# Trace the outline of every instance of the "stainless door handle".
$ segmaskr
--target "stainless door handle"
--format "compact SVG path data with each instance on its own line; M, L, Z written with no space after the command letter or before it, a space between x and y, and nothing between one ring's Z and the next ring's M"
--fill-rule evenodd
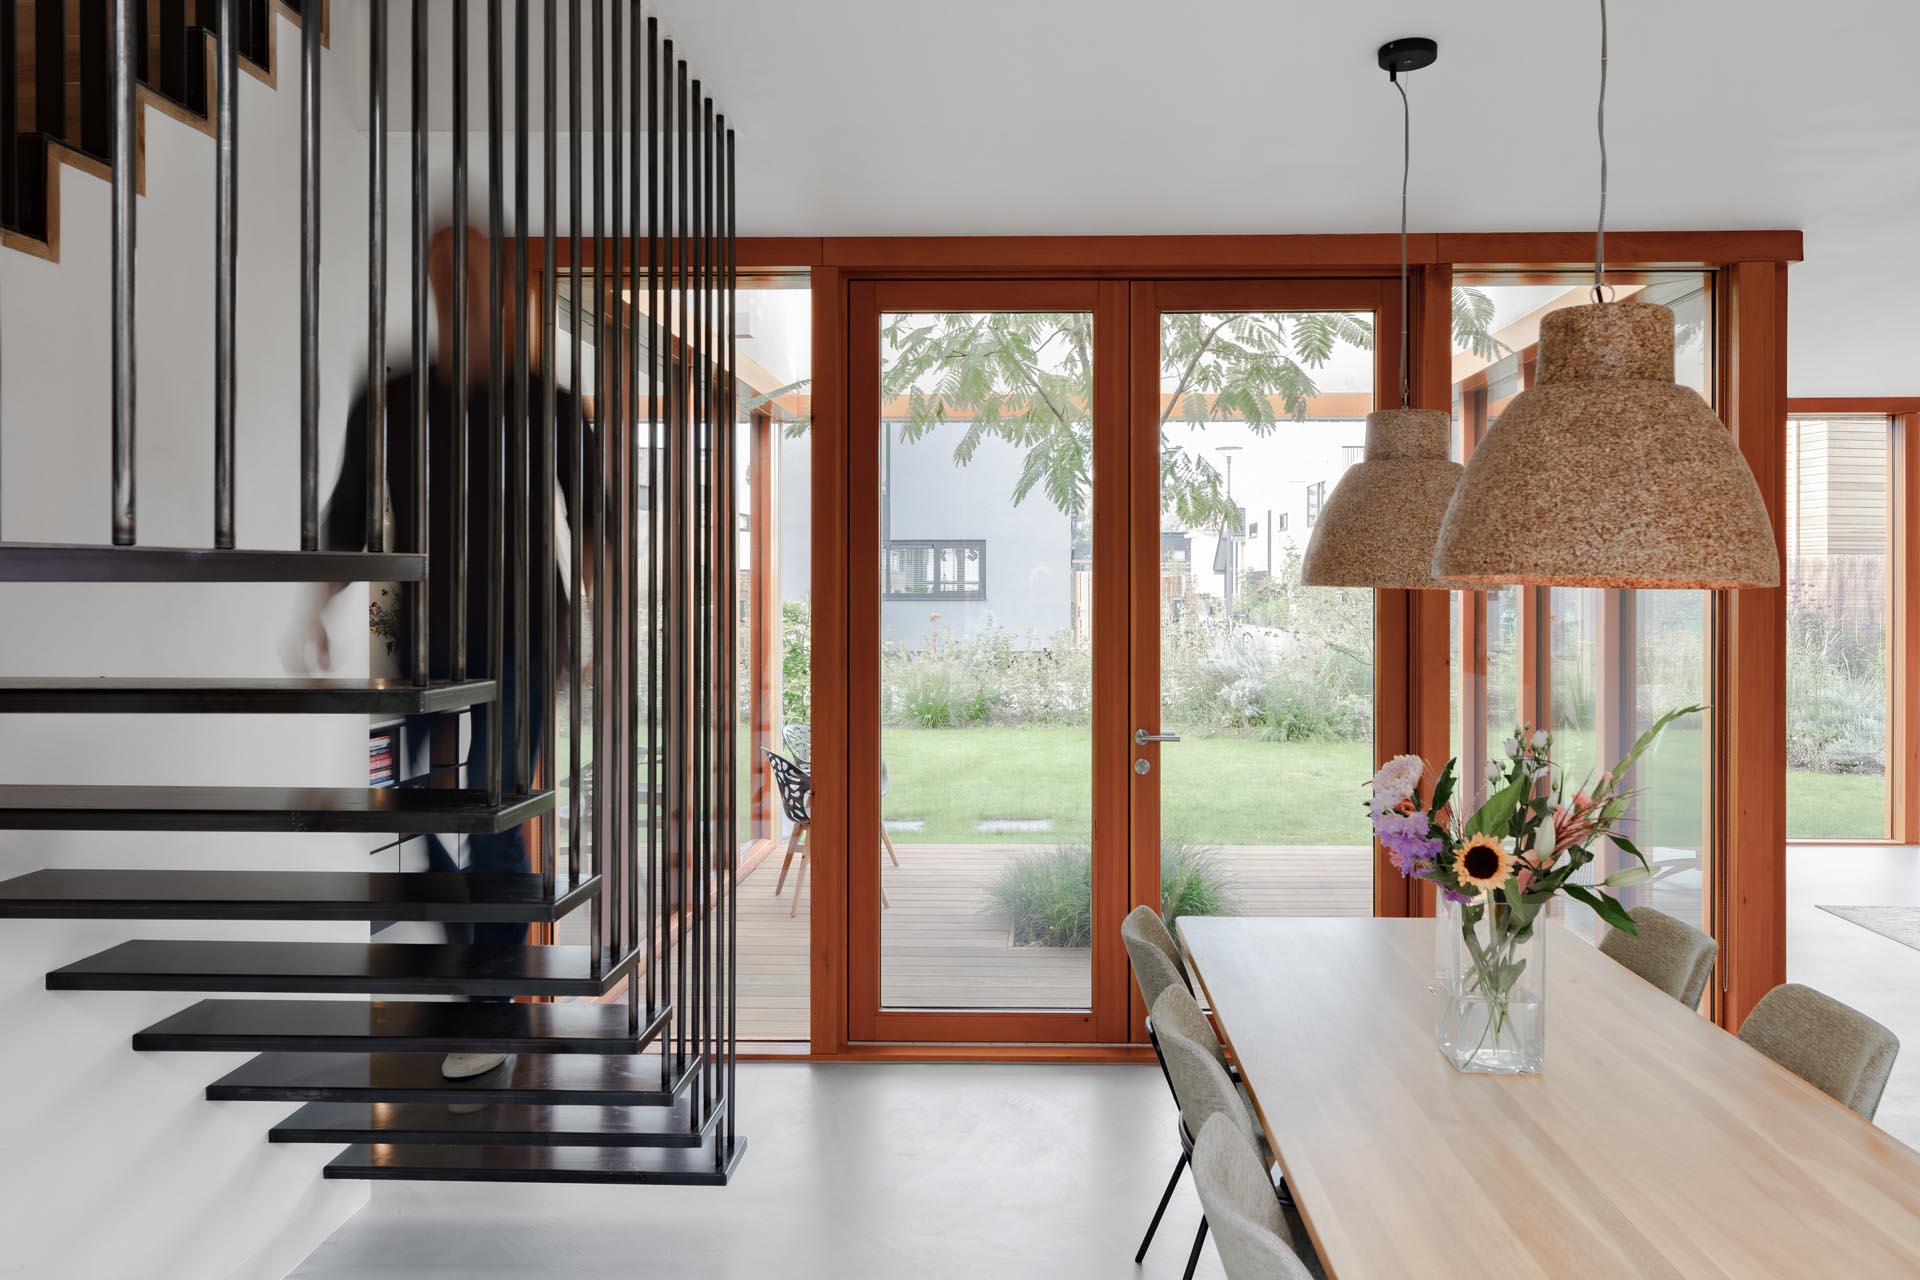
M1143 728L1134 730L1133 739L1135 744L1143 746L1152 743L1176 743L1181 741L1180 735L1176 733L1151 733Z

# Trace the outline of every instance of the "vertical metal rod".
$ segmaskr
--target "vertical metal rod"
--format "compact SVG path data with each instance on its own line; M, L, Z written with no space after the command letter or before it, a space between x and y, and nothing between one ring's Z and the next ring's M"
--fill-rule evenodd
M658 765L663 899L660 922L663 939L662 1004L672 1006L673 1055L677 1070L684 1059L682 1032L685 1018L684 991L677 980L683 951L677 929L679 912L683 909L685 872L679 826L678 764L680 760L678 626L682 577L679 516L681 440L678 431L681 395L679 380L680 354L674 316L678 265L676 187L679 180L674 142L678 121L673 93L674 41L664 39L658 100L659 123L653 131L661 176L661 290L655 326L663 341L660 368L663 392L660 428L662 504L661 735Z
M532 790L531 661L529 544L531 540L529 413L530 340L535 319L527 307L529 190L529 0L516 0L514 78L514 258L510 307L515 315L509 476L512 487L512 591L514 611L515 722L516 795L526 795Z
M237 184L237 55L238 37L235 0L219 0L216 57L215 289L214 396L214 545L226 550L235 547L234 506L234 419L236 404L236 301L238 191Z
M542 366L539 433L540 554L537 560L542 610L541 633L546 639L538 693L545 703L539 753L551 788L556 782L557 761L558 661L562 648L557 616L558 577L556 572L555 489L558 462L557 379L558 328L556 234L558 215L558 28L556 0L545 0L543 31L544 138L543 143L543 250L541 302ZM551 901L556 880L557 812L542 822L541 872L546 900Z
M451 605L453 679L464 680L469 676L468 606L470 538L468 498L469 469L470 314L468 244L470 184L468 149L469 71L468 6L463 2L452 6L452 108L453 260L450 379L452 399L452 476L450 518L453 537Z
M644 830L652 828L638 778L646 742L641 735L641 620L653 621L653 597L641 594L639 560L643 522L639 497L639 449L654 450L640 441L651 438L651 415L641 414L641 396L651 389L652 369L641 365L640 324L653 324L653 313L639 311L639 247L646 209L641 200L641 130L645 129L645 114L641 108L641 72L645 66L645 43L641 34L639 0L632 0L632 18L628 23L632 88L628 94L628 241L632 246L632 264L628 269L628 293L632 299L626 366L634 387L634 397L628 406L628 419L634 426L626 451L626 507L633 532L626 542L626 579L628 583L628 638L626 642L626 734L631 745L626 779L626 807L632 852L632 872L626 884L626 916L629 932L642 959L648 951L639 908L639 889L652 865L640 866L651 849ZM628 983L628 1021L639 1022L639 982ZM654 541L650 532L645 540L650 554ZM654 694L647 690L649 705Z
M609 501L604 483L609 418L608 371L602 350L607 329L604 120L605 39L604 0L594 0L592 34L591 137L593 144L592 227L594 243L593 272L595 339L595 410L592 424L598 446L592 483L597 494L592 545L595 574L592 617L593 634L591 682L595 747L591 808L593 869L601 881L590 903L590 925L596 966L611 942L605 907L610 824L604 799L608 765L605 748L611 737L606 698L607 574L605 555Z
M675 272L673 359L676 408L674 426L676 508L674 517L675 615L670 626L675 660L671 673L674 720L668 763L676 854L677 908L676 974L680 1057L683 1068L692 1050L688 944L690 937L693 881L690 833L687 756L689 732L688 677L690 593L687 557L689 463L692 429L687 400L689 390L688 301L689 148L687 63L681 59L676 66L673 169L677 176L673 231Z
M487 426L489 465L491 564L488 600L490 632L489 671L496 683L496 697L489 714L489 794L491 803L498 804L503 791L504 723L507 705L505 694L506 576L505 372L504 301L505 270L503 244L506 231L504 204L502 0L489 0L487 14L487 87L489 212L489 348Z
M655 943L659 913L659 734L661 607L659 562L661 545L661 366L658 336L660 329L660 216L659 193L661 102L659 75L658 19L648 18L646 39L647 129L647 355L644 367L648 381L647 457L648 461L648 529L647 748L645 778L645 803L647 843L647 926L648 930L647 1009L650 1020L658 1008L657 964L661 950Z
M321 216L320 211L321 156L320 133L321 87L321 7L316 5L302 14L301 44L302 66L301 97L301 260L300 313L301 320L300 391L300 537L302 550L313 551L319 548L319 495L318 462L320 364L319 359L320 261Z
M578 1L568 4L570 57L569 67L570 207L570 390L571 434L569 448L573 502L569 525L572 580L569 602L570 691L569 696L569 843L570 887L578 888L581 876L584 779L583 741L585 688L582 678L586 582L585 529L591 506L586 483L583 348L583 319L582 218L583 214L582 137L582 26Z
M724 1148L730 1153L735 1141L736 1073L738 1050L738 821L729 824L727 935L728 1002ZM725 133L725 194L723 227L728 308L725 345L727 355L726 388L730 434L738 417L737 342L737 317L738 268L737 257L735 134L730 128ZM730 743L726 754L730 770L738 770L737 717L730 717L735 741ZM738 653L738 610L729 608L730 651ZM726 791L730 804L738 801L737 779L730 776ZM730 523L728 546L738 554ZM737 501L737 490L730 475L729 491ZM766 519L766 513L754 513L759 518Z
M622 821L630 738L625 730L624 665L621 659L627 627L623 545L629 531L629 514L619 506L624 491L626 422L629 391L623 365L624 286L623 264L625 204L620 126L624 89L623 0L613 0L610 11L608 113L602 120L601 142L608 155L610 170L609 256L606 283L609 321L603 330L598 354L608 365L612 401L606 414L605 451L606 496L617 516L610 521L605 563L608 583L609 642L607 703L611 732L605 781L611 836L609 848L614 874L608 885L615 955L624 954L629 938L625 885L629 873L630 835Z
M411 93L411 277L412 293L411 372L412 402L412 549L424 557L429 552L428 422L430 409L429 332L430 284L427 271L428 239L428 104L430 36L427 0L413 0L411 41L413 59ZM416 685L426 685L430 677L429 620L429 579L425 572L410 588L413 680Z
M137 37L134 0L114 0L113 72L114 120L112 163L111 291L112 295L112 538L115 545L135 544L135 426L137 370L135 320L136 188L135 112Z
M712 825L710 755L712 699L708 625L713 586L711 547L711 450L707 369L710 337L706 329L706 140L699 113L703 96L701 80L691 85L693 112L690 116L693 274L692 325L686 336L695 380L693 397L695 466L694 509L694 574L693 655L695 732L692 755L695 803L695 904L694 933L697 1055L702 1069L695 1085L699 1095L698 1113L704 1118L711 1045L711 968L709 960Z
M386 503L387 380L386 375L386 225L387 221L386 122L388 21L386 0L370 0L369 63L369 210L367 396L367 548L373 551L385 551L384 514Z
M703 615L702 655L706 668L704 689L707 706L701 775L705 785L705 883L709 886L705 928L707 987L706 1035L709 1061L717 1060L719 976L717 962L718 925L720 820L725 810L719 787L725 765L718 758L725 674L720 670L718 636L728 598L722 549L724 496L720 483L720 462L724 455L723 426L717 412L716 304L714 238L715 159L712 98L702 98L702 310L699 334L702 357L704 412L707 447L706 524L702 540L708 562L704 580L709 604ZM709 1071L703 1082L709 1114L716 1100L717 1071Z

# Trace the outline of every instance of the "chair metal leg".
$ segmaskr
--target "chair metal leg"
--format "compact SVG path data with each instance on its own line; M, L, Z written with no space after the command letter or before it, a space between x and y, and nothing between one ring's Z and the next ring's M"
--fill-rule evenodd
M1192 1280L1202 1248L1208 1232L1208 1224L1203 1215L1200 1223L1189 1259L1184 1273L1183 1280Z
M1179 1157L1172 1175L1155 1210L1145 1235L1136 1253L1135 1261L1137 1265L1141 1263L1156 1233L1166 1209L1190 1158L1184 1150Z
M796 825L789 839L785 857L776 883L775 896L780 896L790 867L794 859L795 851L801 840L804 827Z

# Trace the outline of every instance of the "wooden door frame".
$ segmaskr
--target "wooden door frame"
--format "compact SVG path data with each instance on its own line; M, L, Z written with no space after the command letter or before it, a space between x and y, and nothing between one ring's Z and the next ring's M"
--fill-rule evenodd
M844 652L847 638L846 479L848 290L856 281L894 278L1060 276L1122 280L1204 276L1233 279L1320 275L1392 277L1398 269L1400 242L1392 235L1246 236L747 238L739 243L745 273L804 270L811 275L814 358L812 468L813 721L817 735L844 737L850 701L845 667L827 658ZM1776 592L1740 592L1716 596L1716 702L1723 710L1716 729L1714 850L1716 926L1722 930L1725 990L1719 1017L1735 1028L1759 995L1784 976L1784 800L1784 774L1784 607ZM1768 456L1784 449L1785 271L1804 254L1797 230L1628 232L1609 235L1610 258L1623 270L1697 269L1717 272L1720 408L1766 491L1779 466ZM848 1023L847 796L842 767L829 759L816 767L811 996L812 1057L840 1058L1112 1056L1098 1049L1019 1046L973 1049L853 1045ZM1448 408L1451 387L1445 271L1463 273L1576 271L1591 262L1591 235L1583 232L1416 234L1407 238L1408 258L1423 284L1415 290L1414 356L1421 407ZM1422 643L1409 670L1409 738L1423 755L1447 755L1447 647ZM1444 598L1424 592L1420 623L1409 634L1433 635L1432 608L1445 615ZM1911 449L1904 464L1920 488L1920 449ZM1908 553L1920 558L1920 522L1910 527ZM1920 733L1920 689L1912 689L1912 722ZM1899 606L1903 617L1917 605L1910 592Z
M967 279L852 281L847 291L845 403L848 423L880 422L880 322L884 313L960 311L1087 311L1095 315L1093 387L1094 634L1113 641L1094 645L1091 698L1093 907L1095 920L1119 920L1128 897L1125 863L1118 855L1126 834L1124 687L1126 667L1124 506L1128 492L1125 432L1126 293L1119 283L1067 279ZM850 694L839 780L846 790L845 843L837 849L846 863L847 1038L859 1043L1111 1043L1126 1039L1127 960L1116 930L1095 930L1090 950L1090 1008L1083 1010L908 1009L883 1007L881 996L881 729L879 700L865 693ZM844 467L844 561L847 566L880 565L880 453L872 439L862 440L849 428L838 465ZM843 678L848 691L878 690L882 601L876 578L855 568L847 579ZM816 787L827 744L816 731L813 743ZM816 681L824 647L815 633Z

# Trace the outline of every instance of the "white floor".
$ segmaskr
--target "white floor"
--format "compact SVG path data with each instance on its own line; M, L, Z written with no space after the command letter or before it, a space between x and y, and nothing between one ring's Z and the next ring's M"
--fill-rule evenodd
M949 1277L1066 1280L1180 1276L1199 1221L1199 1206L1185 1177L1144 1266L1136 1272L1131 1257L1178 1153L1171 1102L1153 1066L743 1064L741 1129L751 1141L735 1184L724 1190L431 1184L376 1185L372 1203L309 1258L295 1275L330 1280L476 1280L560 1276L581 1280L684 1277L688 1280L913 1280ZM1217 1279L1223 1272L1209 1243L1196 1275Z
M1136 1274L1130 1258L1176 1154L1171 1105L1155 1068L1100 1066L811 1065L747 1064L741 1068L742 1128L751 1145L734 1187L722 1191L577 1187L494 1187L446 1184L376 1186L371 1205L319 1249L295 1275L330 1280L480 1280L537 1276L766 1280L770 1276L848 1280L990 1276L1050 1280L1179 1276L1200 1216L1185 1179L1144 1267ZM1882 1128L1920 1148L1920 953L1818 909L1818 905L1920 905L1920 849L1796 846L1789 852L1789 976L1845 1000L1891 1027L1906 1046L1878 1116ZM1197 1274L1222 1275L1210 1244Z
M1788 977L1849 1003L1889 1027L1900 1039L1903 1047L1875 1123L1909 1145L1920 1149L1920 952L1820 909L1819 905L1920 905L1920 849L1910 846L1794 846L1788 853Z

